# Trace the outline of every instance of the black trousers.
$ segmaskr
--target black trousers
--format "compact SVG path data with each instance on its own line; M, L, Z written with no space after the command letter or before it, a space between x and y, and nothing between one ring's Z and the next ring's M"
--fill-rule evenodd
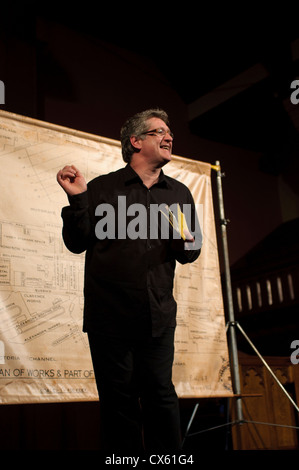
M100 402L101 418L101 439L105 451L130 455L141 453L145 450L149 453L163 453L178 452L181 445L180 423L178 398L172 380L172 369L174 353L174 328L168 328L161 337L155 338L151 337L136 339L129 339L106 337L100 334L88 333L91 353Z

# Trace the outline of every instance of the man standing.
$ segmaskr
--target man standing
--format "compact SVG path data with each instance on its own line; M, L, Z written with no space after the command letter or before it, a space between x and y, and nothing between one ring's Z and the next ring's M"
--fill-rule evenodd
M183 264L195 261L200 254L201 234L191 193L186 186L163 173L162 167L171 160L173 137L168 125L168 116L163 110L149 109L130 118L121 129L122 156L127 165L119 170L96 178L87 184L81 172L73 166L67 166L58 172L57 181L67 193L70 205L62 209L63 227L63 239L68 249L76 254L86 250L84 296L85 296L83 329L87 332L100 401L102 438L103 448L108 451L130 454L139 453L144 449L150 453L167 453L179 451L181 442L178 398L172 382L172 369L174 353L174 337L176 322L176 303L173 297L173 283L176 260ZM188 228L181 223L184 219L179 217L185 206L189 211ZM162 231L167 220L168 236ZM173 207L179 207L177 214L173 214ZM114 219L108 218L109 209Z

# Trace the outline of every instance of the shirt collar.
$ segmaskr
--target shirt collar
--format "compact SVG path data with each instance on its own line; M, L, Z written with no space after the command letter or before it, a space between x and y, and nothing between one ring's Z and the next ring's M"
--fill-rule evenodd
M138 181L142 183L142 181L140 177L139 176L130 165L131 164L127 164L125 168L124 167L125 184L129 184ZM161 170L158 182L157 181L156 185L163 186L163 185L167 187L168 186L168 182L162 169Z

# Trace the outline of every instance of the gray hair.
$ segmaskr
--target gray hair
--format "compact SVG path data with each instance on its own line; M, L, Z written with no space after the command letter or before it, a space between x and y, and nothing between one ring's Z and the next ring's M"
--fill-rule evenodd
M166 125L169 125L169 121L168 116L166 112L160 109L150 109L136 114L125 122L121 129L120 134L123 160L127 163L130 163L133 153L140 151L131 145L130 137L134 135L135 136L144 139L142 136L145 132L149 130L147 121L152 118L159 118L164 121Z

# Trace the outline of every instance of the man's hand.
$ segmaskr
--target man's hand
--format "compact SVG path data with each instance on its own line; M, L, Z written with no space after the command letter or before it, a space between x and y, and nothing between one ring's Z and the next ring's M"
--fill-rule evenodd
M87 190L87 185L84 177L80 171L73 165L69 166L66 166L61 170L57 173L57 180L60 185L68 195L72 196L73 195L79 194Z
M194 250L195 248L195 240L193 236L190 233L188 229L184 229L185 240L184 247L185 250Z

